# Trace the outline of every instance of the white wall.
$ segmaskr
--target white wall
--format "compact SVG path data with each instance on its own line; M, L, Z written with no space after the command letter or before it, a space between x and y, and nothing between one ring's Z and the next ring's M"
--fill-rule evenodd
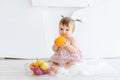
M51 50L54 40L54 38L57 37L58 33L57 31L58 29L58 22L61 17L60 14L69 15L69 16L72 14L71 11L77 9L75 8L70 8L72 9L66 8L60 8L62 9L56 8L40 7L36 7L32 6L32 1L30 0L0 0L0 56L17 57L49 57L53 54L52 49Z
M82 19L82 24L76 23L77 32L75 34L76 38L77 36L78 43L80 46L83 53L84 57L116 57L120 56L120 25L119 21L120 17L119 12L120 14L119 7L120 7L117 1L118 0L113 1L109 1L106 3L99 5L95 5L89 8L82 10L81 9L74 12L75 13L71 16L74 18L78 18ZM79 35L79 39L78 37Z
M0 56L19 56L17 57L26 56L30 56L28 55L36 53L38 54L41 47L41 52L46 50L43 47L44 47L46 46L41 43L45 42L44 41L40 36L44 35L39 32L44 31L44 26L42 31L41 28L43 25L42 20L41 11L32 7L31 5L31 1L29 0L0 0ZM40 46L38 45L42 45L44 46L42 47Z
M66 16L71 16L73 10L76 10L76 8L58 8L38 7L33 7L31 2L33 2L30 0L0 0L0 56L4 56L23 57L50 57L53 53L51 47L53 43L54 38L58 35L58 22L61 18L60 15L63 14ZM97 13L94 18L96 19L92 20L94 15L88 19L93 21L91 22L85 26L86 23L80 23L85 27L79 27L74 34L76 37L84 56L86 57L101 56L105 54L105 56L118 56L120 52L120 41L119 34L120 34L119 30L120 30L118 26L119 26L118 20L116 20L119 15L118 12L118 8L117 6L113 8L115 13L114 12L114 16L112 12L112 17L116 19L114 19L114 26L110 24L113 22L110 13L104 15L104 12L103 12L99 13L96 7L97 12L95 11ZM107 5L105 9L103 7L98 9L103 9L103 11L105 11L107 7ZM91 11L89 15L93 14ZM105 19L101 18L103 17L107 17ZM102 13L102 16L99 16L101 13ZM97 22L94 24L94 21ZM110 8L107 10L111 10ZM97 56L96 54L97 51Z

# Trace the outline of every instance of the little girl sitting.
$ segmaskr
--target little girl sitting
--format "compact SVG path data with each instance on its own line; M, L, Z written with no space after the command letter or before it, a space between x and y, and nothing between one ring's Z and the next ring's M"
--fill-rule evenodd
M57 73L57 69L60 67L68 68L73 65L77 62L80 62L82 57L81 52L73 36L72 35L75 29L75 27L74 20L72 18L68 17L62 17L62 18L59 23L59 32L60 36L61 36L65 37L66 41L66 43L61 46L57 46L54 42L53 48L52 46L54 52L55 52L51 58L50 57L50 61L52 64L52 68L53 72ZM78 21L77 19L76 21Z

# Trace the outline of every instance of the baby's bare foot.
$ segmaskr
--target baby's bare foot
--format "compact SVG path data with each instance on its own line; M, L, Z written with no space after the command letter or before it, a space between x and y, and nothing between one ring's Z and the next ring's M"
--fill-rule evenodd
M52 66L51 69L51 71L55 73L56 75L57 71L57 67L56 66Z
M65 64L65 68L70 68L73 64L74 66L74 62L69 62Z
M71 65L65 64L65 66L63 66L67 69L70 68Z

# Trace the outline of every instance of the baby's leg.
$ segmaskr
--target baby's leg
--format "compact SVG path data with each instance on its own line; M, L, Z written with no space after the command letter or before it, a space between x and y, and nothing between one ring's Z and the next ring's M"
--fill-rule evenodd
M57 72L59 65L58 63L54 62L52 62L51 69L52 72L57 73Z
M67 62L64 67L66 68L70 68L71 66L75 64L75 62L73 61L69 61L71 62Z

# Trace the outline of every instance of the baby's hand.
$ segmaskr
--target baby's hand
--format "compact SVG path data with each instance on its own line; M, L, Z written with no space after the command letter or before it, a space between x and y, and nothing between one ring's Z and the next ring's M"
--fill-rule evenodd
M67 47L71 44L70 43L69 44L67 40L66 43L63 44L63 47Z

